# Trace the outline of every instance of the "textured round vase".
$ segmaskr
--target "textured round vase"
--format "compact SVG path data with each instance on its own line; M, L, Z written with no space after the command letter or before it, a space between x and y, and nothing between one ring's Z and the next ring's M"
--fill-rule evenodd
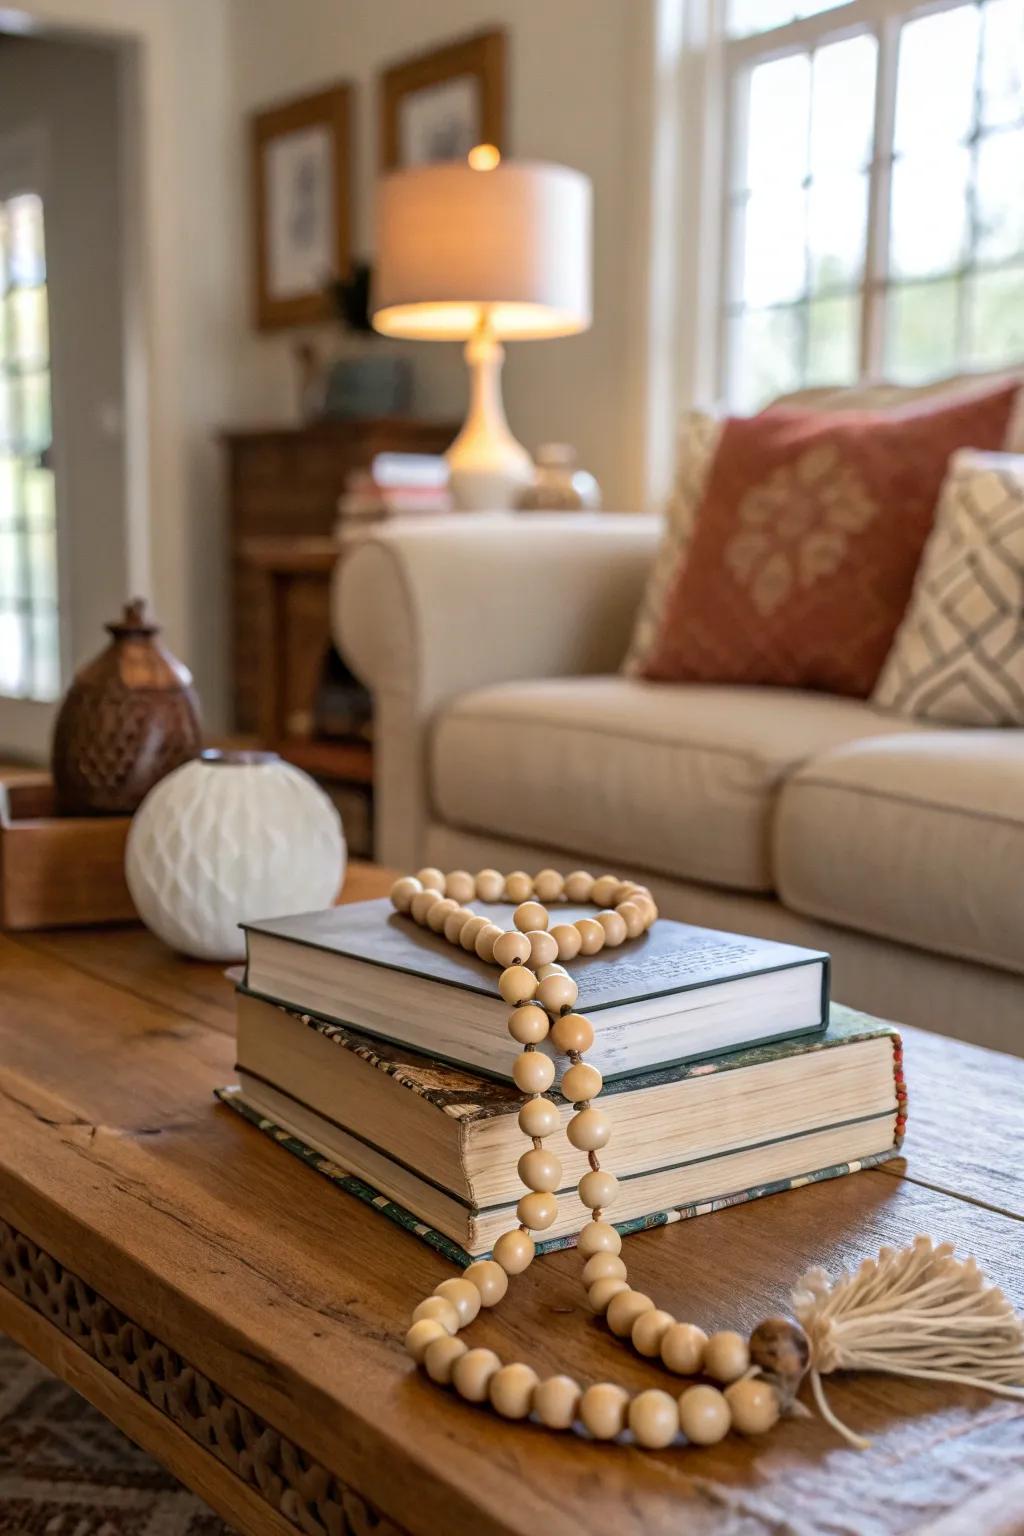
M148 927L174 949L201 959L236 960L245 957L244 937L239 923L320 909L332 904L341 886L346 866L346 848L339 815L325 792L307 775L271 753L206 752L164 778L147 796L130 826L126 852L126 879L137 910Z

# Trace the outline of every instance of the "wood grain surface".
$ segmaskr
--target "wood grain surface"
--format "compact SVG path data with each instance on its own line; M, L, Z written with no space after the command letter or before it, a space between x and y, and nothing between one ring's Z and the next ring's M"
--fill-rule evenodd
M400 1344L410 1307L449 1271L444 1260L301 1166L213 1101L212 1088L233 1078L232 989L217 968L178 960L138 929L0 938L0 1216L338 1477L398 1526L428 1536L489 1532L691 1536L894 1536L895 1532L1024 1531L1024 1411L978 1392L866 1376L835 1380L828 1392L839 1415L874 1438L868 1452L850 1450L817 1420L786 1422L764 1440L650 1454L508 1424L431 1386L410 1366ZM677 1314L708 1326L747 1326L784 1306L791 1283L813 1262L836 1271L886 1242L901 1244L920 1231L957 1241L1020 1303L1024 1297L1024 1189L1018 1153L1024 1062L907 1030L906 1060L911 1112L905 1159L886 1168L784 1194L629 1239L631 1280ZM475 1324L468 1337L544 1370L569 1370L580 1379L663 1385L661 1374L615 1342L584 1309L573 1252L548 1255L513 1287L510 1303ZM165 1460L244 1531L280 1529L253 1514L251 1493L213 1475L205 1451L169 1433ZM92 1400L159 1455L159 1425L98 1382ZM345 897L381 895L387 876L355 867ZM70 1376L70 1346L51 1345L47 1364ZM1004 1491L997 1524L969 1523Z

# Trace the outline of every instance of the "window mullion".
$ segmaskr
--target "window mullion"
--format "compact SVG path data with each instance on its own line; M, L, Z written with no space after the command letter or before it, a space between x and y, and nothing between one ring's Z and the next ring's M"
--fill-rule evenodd
M889 240L899 37L900 22L896 17L881 20L877 28L877 52L874 139L869 179L869 205L860 337L860 373L862 378L880 378L884 373L886 316L889 276Z

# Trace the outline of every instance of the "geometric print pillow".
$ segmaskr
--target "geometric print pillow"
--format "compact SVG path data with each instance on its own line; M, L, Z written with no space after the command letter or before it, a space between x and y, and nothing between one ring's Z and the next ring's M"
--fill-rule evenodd
M1024 456L963 449L952 456L940 496L935 524L924 549L911 601L878 681L872 703L901 714L964 726L1024 726Z

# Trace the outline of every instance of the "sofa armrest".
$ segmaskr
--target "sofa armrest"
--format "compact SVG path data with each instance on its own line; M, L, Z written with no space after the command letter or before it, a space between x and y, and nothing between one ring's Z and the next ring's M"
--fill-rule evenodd
M384 863L415 867L427 816L427 737L432 718L445 701L469 690L501 681L616 670L626 649L643 584L660 535L661 519L640 514L493 515L396 522L369 536L339 564L333 599L333 632L340 651L374 695L377 855Z

